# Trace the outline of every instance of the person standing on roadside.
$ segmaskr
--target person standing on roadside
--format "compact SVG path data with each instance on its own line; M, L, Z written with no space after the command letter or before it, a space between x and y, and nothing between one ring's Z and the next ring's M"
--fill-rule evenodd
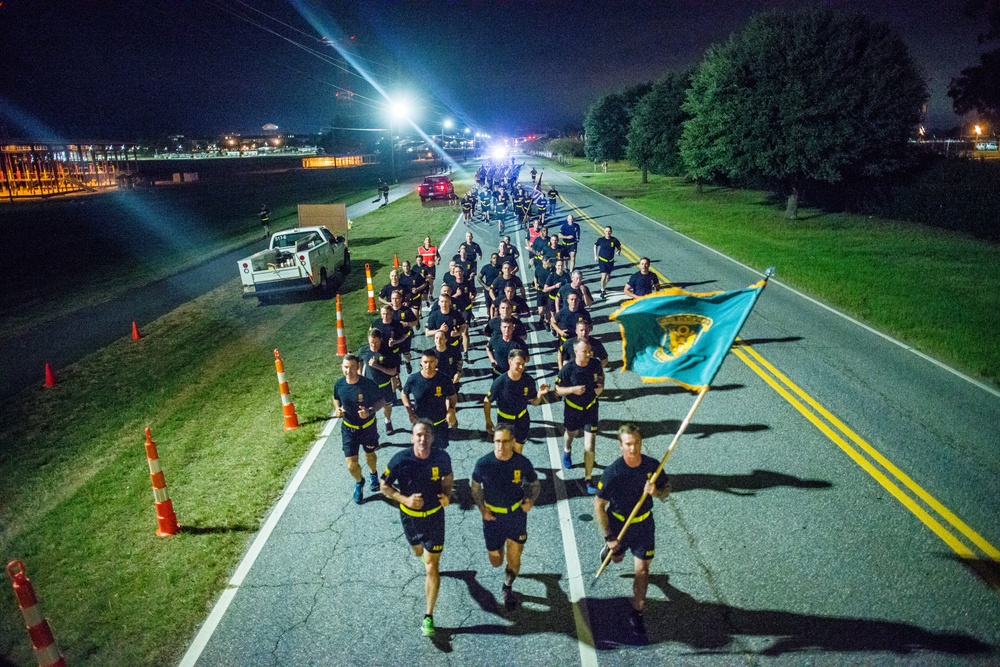
M341 418L342 445L348 470L355 481L354 502L360 504L363 499L364 482L359 461L359 452L363 447L370 472L371 488L373 492L378 490L377 463L378 434L375 415L382 404L382 393L374 382L360 375L362 361L356 354L346 354L342 361L343 377L335 382L333 389L334 418Z
M650 258L644 257L639 260L639 271L631 275L624 289L625 296L631 298L636 298L648 295L659 290L660 288L659 282L655 274L650 271Z
M594 502L595 522L605 541L602 559L610 552L614 563L622 562L626 551L632 551L634 562L633 597L630 624L635 635L646 636L646 631L643 615L649 578L650 563L655 554L655 527L652 512L653 506L652 497L665 500L671 491L667 475L660 473L654 484L650 479L659 466L656 460L641 453L642 437L636 425L625 423L617 431L622 456L605 468ZM645 491L646 497L630 524L622 542L617 541L621 529Z
M434 440L433 426L422 419L414 424L411 435L412 448L397 453L390 461L382 476L380 487L385 497L399 504L401 522L405 536L415 556L422 559L425 567L425 590L426 606L421 628L423 636L433 637L435 633L433 614L440 587L440 558L443 551L445 538L445 518L443 509L449 504L454 480L451 459L444 450L432 447Z
M615 257L621 254L622 249L620 241L616 237L612 235L612 228L608 226L604 228L604 235L595 242L594 247L594 259L598 266L601 278L600 298L606 298L607 286L612 272L614 268Z
M259 213L260 221L263 228L264 236L265 241L270 235L269 230L269 221L270 223L269 211L266 205L262 205L261 209Z
M520 569L522 551L527 538L527 516L540 492L540 482L531 461L514 449L514 438L509 428L501 427L493 433L494 451L481 457L476 463L472 474L471 495L482 516L484 538L490 564L495 568L502 566L506 557L507 564L502 591L505 609L510 610L516 609L519 600L512 587Z

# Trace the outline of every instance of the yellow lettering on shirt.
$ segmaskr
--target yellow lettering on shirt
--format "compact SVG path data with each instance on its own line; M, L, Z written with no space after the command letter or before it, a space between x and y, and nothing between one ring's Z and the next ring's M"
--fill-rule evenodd
M431 477L432 481L438 481L440 478L439 469L440 468L436 466L431 468Z

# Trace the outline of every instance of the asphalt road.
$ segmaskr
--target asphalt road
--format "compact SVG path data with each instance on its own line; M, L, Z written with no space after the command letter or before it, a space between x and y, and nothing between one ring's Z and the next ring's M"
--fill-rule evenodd
M529 516L529 537L516 587L525 597L522 609L508 613L500 605L501 572L488 566L479 518L467 491L474 461L488 451L480 401L488 386L488 361L478 335L460 402L459 423L465 434L448 449L455 467L458 502L449 507L435 642L420 636L424 570L404 542L396 510L374 493L357 507L340 447L339 423L332 421L301 465L181 664L570 664L994 664L1000 661L1000 487L1000 397L782 285L779 278L771 281L742 332L743 345L730 355L667 466L675 492L654 507L658 541L647 611L649 644L637 643L627 628L631 567L614 566L594 581L601 541L593 520L593 501L579 488L581 443L575 445L575 468L564 472L559 467L561 405L531 409L533 430L525 451L542 474L543 496ZM585 231L579 261L591 286L597 282L590 249L600 227L608 223L630 251L653 258L655 268L671 280L694 291L743 288L761 276L557 174L544 174L562 193L559 214L576 213ZM625 420L638 423L646 436L645 452L659 458L694 397L672 386L643 384L631 373L610 372L602 405L597 464L608 465L618 454L612 432ZM623 256L607 301L594 303L597 330L617 370L620 346L617 324L606 321L632 268ZM554 375L553 339L545 332L533 334L531 373L540 381ZM497 230L478 224L472 229L487 253L497 244ZM380 466L409 441L397 433L380 453ZM442 244L442 257L454 254L465 230L461 224ZM405 425L405 411L397 407L394 422Z
M0 398L21 392L25 387L44 382L44 364L49 363L58 376L59 370L106 346L125 335L130 335L132 321L143 324L154 320L183 304L231 280L236 273L236 263L244 257L266 247L262 239L234 249L190 269L154 282L104 302L87 307L14 337L5 347L5 354L0 357ZM348 217L356 218L378 207L370 199L348 207ZM390 201L412 193L412 183L406 182L390 190Z

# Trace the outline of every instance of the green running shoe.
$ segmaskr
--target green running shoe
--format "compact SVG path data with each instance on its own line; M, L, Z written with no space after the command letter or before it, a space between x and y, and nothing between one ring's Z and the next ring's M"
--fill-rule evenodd
M424 616L422 624L422 634L427 637L433 637L435 634L435 628L433 618L432 616Z

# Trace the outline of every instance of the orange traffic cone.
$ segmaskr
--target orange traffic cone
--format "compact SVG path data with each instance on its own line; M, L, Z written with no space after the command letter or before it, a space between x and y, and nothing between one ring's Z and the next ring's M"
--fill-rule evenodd
M376 304L374 295L374 291L370 269L370 265L366 262L365 269L367 286L368 300L368 312L372 313L376 312Z
M140 340L141 337L135 321L132 321L132 340L135 341Z
M57 646L47 619L43 616L30 580L27 576L23 562L19 560L13 560L7 566L8 575L12 581L13 589L19 605L33 649L35 659L39 667L66 667L66 663Z
M400 266L399 259L398 261L398 256L395 253L394 256L393 267L395 268L399 268Z
M146 440L145 445L153 490L154 502L157 518L157 536L169 536L174 535L180 530L177 521L167 490L163 473L159 463L157 450L155 442L151 438L151 430L147 427L145 431Z
M274 352L276 368L282 404L285 425L284 430L294 430L298 428L298 420L287 381L285 377L283 362L277 349Z
M45 387L54 387L56 383L54 373L49 363L45 363Z
M347 343L345 334L341 303L341 297L338 293L336 296L336 309L337 331L337 356L344 356L348 354Z

